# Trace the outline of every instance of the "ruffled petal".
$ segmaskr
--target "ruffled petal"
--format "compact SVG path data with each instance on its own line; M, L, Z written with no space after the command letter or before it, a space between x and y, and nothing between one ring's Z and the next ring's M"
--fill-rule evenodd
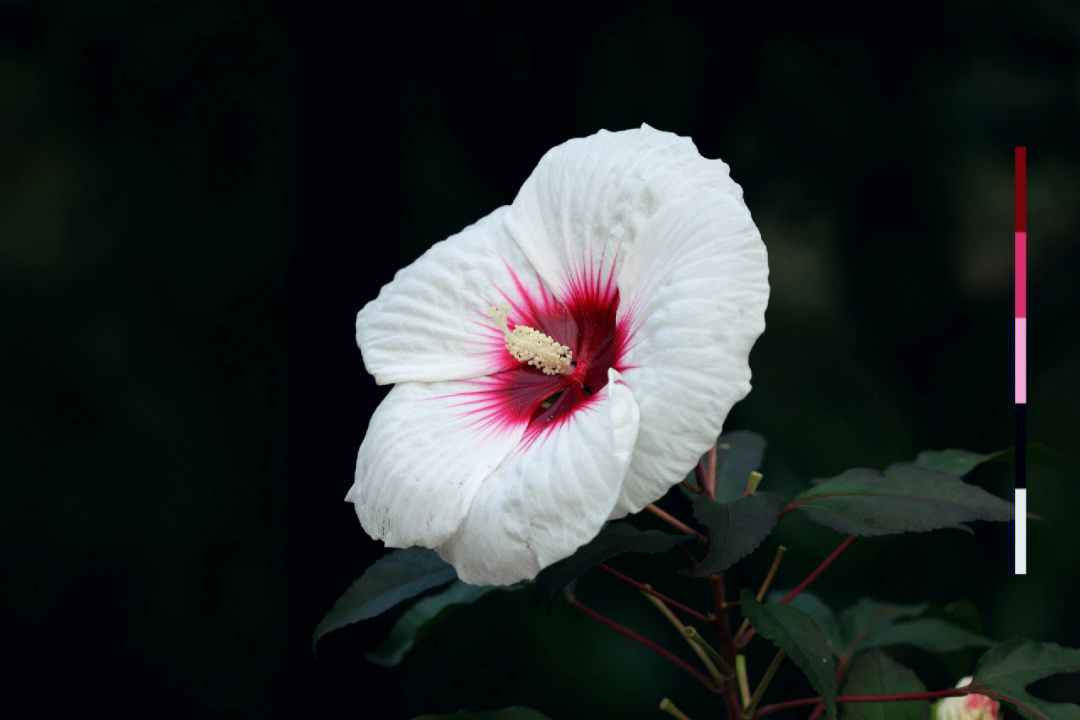
M707 160L700 155L690 139L644 126L638 129L615 132L601 131L591 136L571 140L548 151L521 188L507 217L507 228L541 276L560 298L603 291L612 283L622 259L649 218L668 203L702 188L714 188L741 199L741 189L730 180L728 166L719 160Z
M474 378L517 366L506 350L503 335L486 312L491 307L506 302L511 306L511 319L530 317L530 307L556 304L517 245L507 234L504 221L508 208L502 207L448 239L435 244L417 260L401 270L356 316L356 337L366 367L379 384L412 381L428 382Z
M355 481L345 500L353 503L364 531L391 547L436 546L446 541L458 528L481 484L511 453L520 442L525 429L524 422L502 422L497 409L478 401L484 391L477 383L460 381L432 383L404 383L394 386L373 415L358 454Z
M764 314L769 295L767 254L759 233L743 203L730 192L705 191L666 206L644 226L617 277L622 299L618 317L629 324L629 338L623 375L640 408L641 420L637 444L613 518L640 510L681 480L717 438L729 410L750 391L749 352L764 328Z
M483 483L457 533L437 551L455 567L462 581L477 585L502 585L533 578L540 569L566 557L597 534L615 505L637 436L639 413L633 397L616 370L609 370L609 383L593 400L523 446Z

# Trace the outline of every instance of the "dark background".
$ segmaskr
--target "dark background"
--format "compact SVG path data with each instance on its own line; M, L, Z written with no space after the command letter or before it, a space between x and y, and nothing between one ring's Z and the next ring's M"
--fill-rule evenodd
M381 552L343 501L367 420L384 392L365 374L353 337L354 314L400 268L432 244L512 199L543 151L571 137L647 124L693 137L702 154L728 162L769 248L772 292L765 333L751 356L755 388L727 422L769 438L764 486L783 493L853 466L883 467L927 448L997 449L1011 445L1012 225L1013 147L1029 145L1029 437L1077 458L1080 340L1077 331L1080 207L1080 13L1069 3L938 3L895 10L744 3L573 5L560 12L492 2L337 10L323 4L146 2L8 3L0 10L0 277L5 407L0 447L5 479L0 560L0 642L16 669L0 686L15 717L48 717L103 708L117 717L404 718L423 712L526 704L560 717L654 718L665 694L696 718L715 717L714 701L653 655L559 607L550 616L521 593L489 595L392 672L365 663L393 616L328 636L313 659L310 632L333 601ZM838 608L864 593L883 599L974 600L987 633L1080 645L1076 478L1032 469L1029 505L1047 521L1031 527L1029 576L1012 577L1009 528L977 523L975 532L860 540L815 589ZM791 587L840 540L836 535L791 517L774 538L791 548L776 584ZM605 577L587 576L579 596L654 638L668 637L646 603ZM933 689L971 671L974 654L941 659L901 654ZM705 601L690 582L659 573L655 558L631 558L620 565L690 601ZM971 479L1000 495L1009 494L1011 466L980 469ZM771 557L770 548L754 554L730 581L757 585ZM1080 699L1066 678L1040 685L1049 697ZM778 683L802 687L798 674L784 670Z

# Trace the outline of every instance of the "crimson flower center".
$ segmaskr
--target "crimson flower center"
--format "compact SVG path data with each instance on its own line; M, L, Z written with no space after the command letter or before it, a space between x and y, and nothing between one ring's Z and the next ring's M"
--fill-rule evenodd
M533 439L546 430L556 427L576 412L595 402L608 381L608 369L625 370L622 361L626 351L628 320L618 320L619 292L612 284L582 283L560 301L545 293L537 299L518 285L524 300L494 310L493 319L504 333L507 351L514 365L485 379L486 409L501 426L526 424L526 439Z

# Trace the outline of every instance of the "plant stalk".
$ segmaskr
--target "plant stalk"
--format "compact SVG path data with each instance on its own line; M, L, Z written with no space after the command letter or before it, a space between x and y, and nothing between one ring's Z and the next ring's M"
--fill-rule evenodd
M749 685L745 655L739 653L736 657L736 671L742 704L744 708L749 705L751 696Z
M855 540L857 536L849 536L813 571L800 583L782 599L778 603L782 605L788 603L804 590L850 546ZM741 645L744 646L752 638L755 633L755 629L750 627L740 639Z
M711 623L715 618L704 614L694 609L664 595L652 589L648 584L642 583L602 563L599 563L597 567L643 592L656 598L673 607L678 609L702 622Z
M724 683L724 678L703 648L691 639L687 629L662 600L647 594L643 592L643 596L660 611L679 633L702 662L717 687L721 687Z
M779 546L773 561L762 584L755 598L760 602L764 597L777 571L779 565L787 550L785 546ZM749 627L749 620L745 619L735 635L735 644L740 647L745 645L741 640L742 636L746 633Z
M867 695L837 696L837 703L882 702L892 702L916 700L930 700L948 697L954 697L969 694L960 689L952 688L950 689L919 693L898 694L890 695ZM776 703L759 708L752 717L756 719L786 709L819 703L820 698L812 697Z
M736 648L731 631L725 594L723 573L719 573L709 577L709 582L713 593L714 607L714 613L717 618L716 624L718 639L718 649L726 667L733 668L735 664ZM739 700L737 687L732 683L727 683L722 689L727 710L731 720L735 720L741 717L741 704Z
M660 508L653 504L649 504L644 508L664 522L685 534L695 535L698 542L708 545L708 539L700 533Z
M713 692L719 692L719 689L707 675L664 648L582 604L571 591L563 593L568 603L591 618L642 645L681 668L700 682L708 689Z
M690 718L681 711L668 699L664 698L659 705L660 709L678 720L690 720Z
M761 680L744 712L744 717L748 718L752 717L755 709L759 703L765 692L771 682L786 654L783 650L779 650L774 657Z

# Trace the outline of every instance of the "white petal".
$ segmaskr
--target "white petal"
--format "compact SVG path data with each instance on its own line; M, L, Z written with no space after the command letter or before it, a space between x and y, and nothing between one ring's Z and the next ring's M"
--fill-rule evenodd
M719 160L703 159L690 139L644 126L638 129L615 132L600 131L592 136L570 140L548 151L521 188L507 217L507 228L546 283L555 290L557 296L567 298L587 282L606 282L618 269L621 259L632 245L647 219L669 202L702 188L714 188L741 198L741 190L729 179L728 166Z
M506 302L515 308L529 301L546 302L549 298L528 261L505 230L504 218L508 208L502 207L448 239L435 244L416 261L403 269L357 314L356 335L366 368L380 384L410 381L438 381L479 377L517 365L506 351L503 335L486 313L491 306Z
M638 241L627 255L617 280L621 296L618 317L632 320L624 376L640 408L641 420L638 441L614 517L638 511L680 481L715 440L731 407L750 391L749 352L764 328L764 314L769 294L767 255L759 233L744 205L730 193L707 190L666 206L643 227Z
M525 425L500 423L476 405L477 383L462 382L406 383L395 385L373 414L358 454L355 482L345 499L354 505L363 528L368 534L392 547L424 546L432 548L444 542L457 530L481 484L519 444Z
M483 484L458 532L438 551L443 558L454 565L462 581L476 585L507 584L534 577L540 569L566 557L597 534L614 506L631 456L637 432L639 416L635 401L616 370L609 370L609 383L593 402L572 414L559 426L549 430L506 460Z

